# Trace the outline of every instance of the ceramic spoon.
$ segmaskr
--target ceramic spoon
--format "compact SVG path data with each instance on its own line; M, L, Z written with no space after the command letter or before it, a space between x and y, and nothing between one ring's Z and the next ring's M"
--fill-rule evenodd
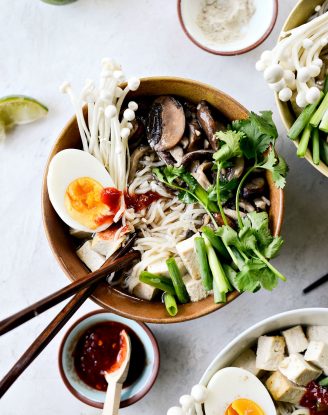
M118 361L114 364L110 371L105 373L105 378L108 384L104 405L102 415L117 415L119 410L121 395L122 386L126 378L128 373L130 360L131 350L131 345L130 338L124 330L121 333L121 348Z

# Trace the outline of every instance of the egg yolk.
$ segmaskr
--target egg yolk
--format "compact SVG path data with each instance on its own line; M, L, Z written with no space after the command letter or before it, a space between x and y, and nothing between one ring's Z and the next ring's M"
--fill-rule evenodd
M65 206L70 216L76 221L86 227L93 230L105 223L112 224L114 215L111 211L108 205L103 202L103 195L104 189L102 185L95 180L88 177L83 177L77 179L70 183L66 190L65 197Z
M225 412L225 415L265 415L264 411L262 410L260 406L255 403L254 401L247 399L237 399L231 403Z

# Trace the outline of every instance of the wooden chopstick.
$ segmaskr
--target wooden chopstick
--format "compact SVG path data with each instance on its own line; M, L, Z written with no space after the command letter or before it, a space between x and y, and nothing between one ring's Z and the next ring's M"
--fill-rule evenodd
M94 272L90 273L48 296L42 299L20 311L5 319L0 322L0 336L15 328L68 298L82 289L89 286L91 284L96 283L111 273L124 268L140 256L136 251L125 255L113 261Z
M96 284L93 284L83 289L70 300L69 302L51 322L45 329L36 339L20 358L12 367L0 382L0 399L10 387L30 364L44 349L72 316L93 292L96 288Z
M8 372L0 382L0 399L10 387L24 371L44 349L72 316L78 309L94 291L97 287L98 279L96 282L92 282L89 286L80 290L59 313L46 328L36 339L26 351ZM101 269L105 268L116 260L120 256L126 255L125 258L130 254L124 255L129 251L135 240L137 234L134 234L121 249L106 261Z
M328 282L328 273L317 280L310 284L310 285L303 289L303 293L306 294L310 292L316 288L320 287L323 284L327 282Z

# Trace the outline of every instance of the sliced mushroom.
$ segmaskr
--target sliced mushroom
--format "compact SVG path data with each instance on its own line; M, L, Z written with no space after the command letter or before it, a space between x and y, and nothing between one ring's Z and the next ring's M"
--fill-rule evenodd
M178 167L180 166L183 159L184 153L183 148L179 146L175 146L174 148L169 151L169 152L173 158L174 158L176 162L173 164Z
M145 125L144 121L141 117L137 117L132 121L133 125L129 138L129 147L130 151L132 151L137 148L140 144L144 136L145 132Z
M233 228L235 228L235 223L234 220L236 220L237 220L237 216L236 212L229 209L224 208L224 212L225 212L227 216L226 218L229 226ZM222 217L220 213L214 213L213 216L218 225L221 226L225 225L225 224ZM235 212L235 215L236 219L234 217L230 218L232 217L227 213L231 211L231 212ZM235 219L233 220L231 219Z
M255 200L254 198L254 203L257 209L260 210L266 210L266 206L267 206L266 202L261 198L256 198Z
M197 151L197 145L199 142L201 138L201 134L200 127L197 121L198 120L194 120L188 124L189 130L189 144L187 150L187 152Z
M255 209L253 205L249 202L243 199L240 199L239 205L243 210L247 212L251 212L255 211Z
M238 216L236 211L232 209L228 208L224 208L224 213L230 218L236 221L238 220ZM243 217L247 215L243 212L240 212L241 217Z
M141 158L150 151L152 149L148 146L141 146L134 150L135 151L131 154L130 163L130 169L128 179L129 182L134 178L137 171L138 165Z
M244 164L245 166L244 158L242 157L236 157L232 162L232 166L222 170L222 172L227 181L231 181L232 179L236 179L240 178L244 170Z
M183 149L186 150L189 144L189 140L188 137L184 136L181 140L179 144L180 144Z
M182 105L174 97L168 96L161 96L156 98L151 107L147 124L147 138L150 145L154 150L160 152L169 150L176 146L182 138L185 130L185 117Z
M185 155L184 156L181 164L185 165L185 166L195 160L201 160L212 159L212 156L214 152L213 150L199 150L192 152L188 153Z
M224 125L215 120L212 114L212 112L207 102L203 100L197 105L197 118L206 135L211 146L214 150L218 150L218 143L215 134L218 131L226 129Z
M255 177L248 181L242 189L242 196L246 199L252 198L255 195L260 195L264 192L265 186L266 183L264 178L262 177Z
M211 184L205 172L207 169L211 169L212 165L212 163L210 162L204 162L198 167L195 173L193 173L193 175L201 186L207 190L211 185Z
M161 152L157 152L158 155L161 160L164 161L165 164L169 165L173 165L177 162L176 161L170 153L171 152L165 151Z

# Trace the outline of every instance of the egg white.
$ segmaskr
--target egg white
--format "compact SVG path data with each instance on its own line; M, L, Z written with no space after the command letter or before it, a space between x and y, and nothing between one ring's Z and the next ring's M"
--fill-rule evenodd
M87 228L71 218L65 206L65 193L70 183L79 178L84 177L88 177L97 181L104 187L114 187L113 181L108 172L100 161L90 154L84 151L75 149L67 149L61 151L54 156L49 165L47 177L47 183L49 198L57 214L67 225L76 230L92 233L102 231L108 228L109 224L104 224L94 230Z
M269 393L263 384L258 378L248 371L243 369L232 367L228 367L218 371L210 380L207 387L208 391L208 396L204 404L205 406L205 415L223 415L230 404L235 400L243 398L251 400L261 407L265 414L266 415L276 415L276 410L272 399Z

